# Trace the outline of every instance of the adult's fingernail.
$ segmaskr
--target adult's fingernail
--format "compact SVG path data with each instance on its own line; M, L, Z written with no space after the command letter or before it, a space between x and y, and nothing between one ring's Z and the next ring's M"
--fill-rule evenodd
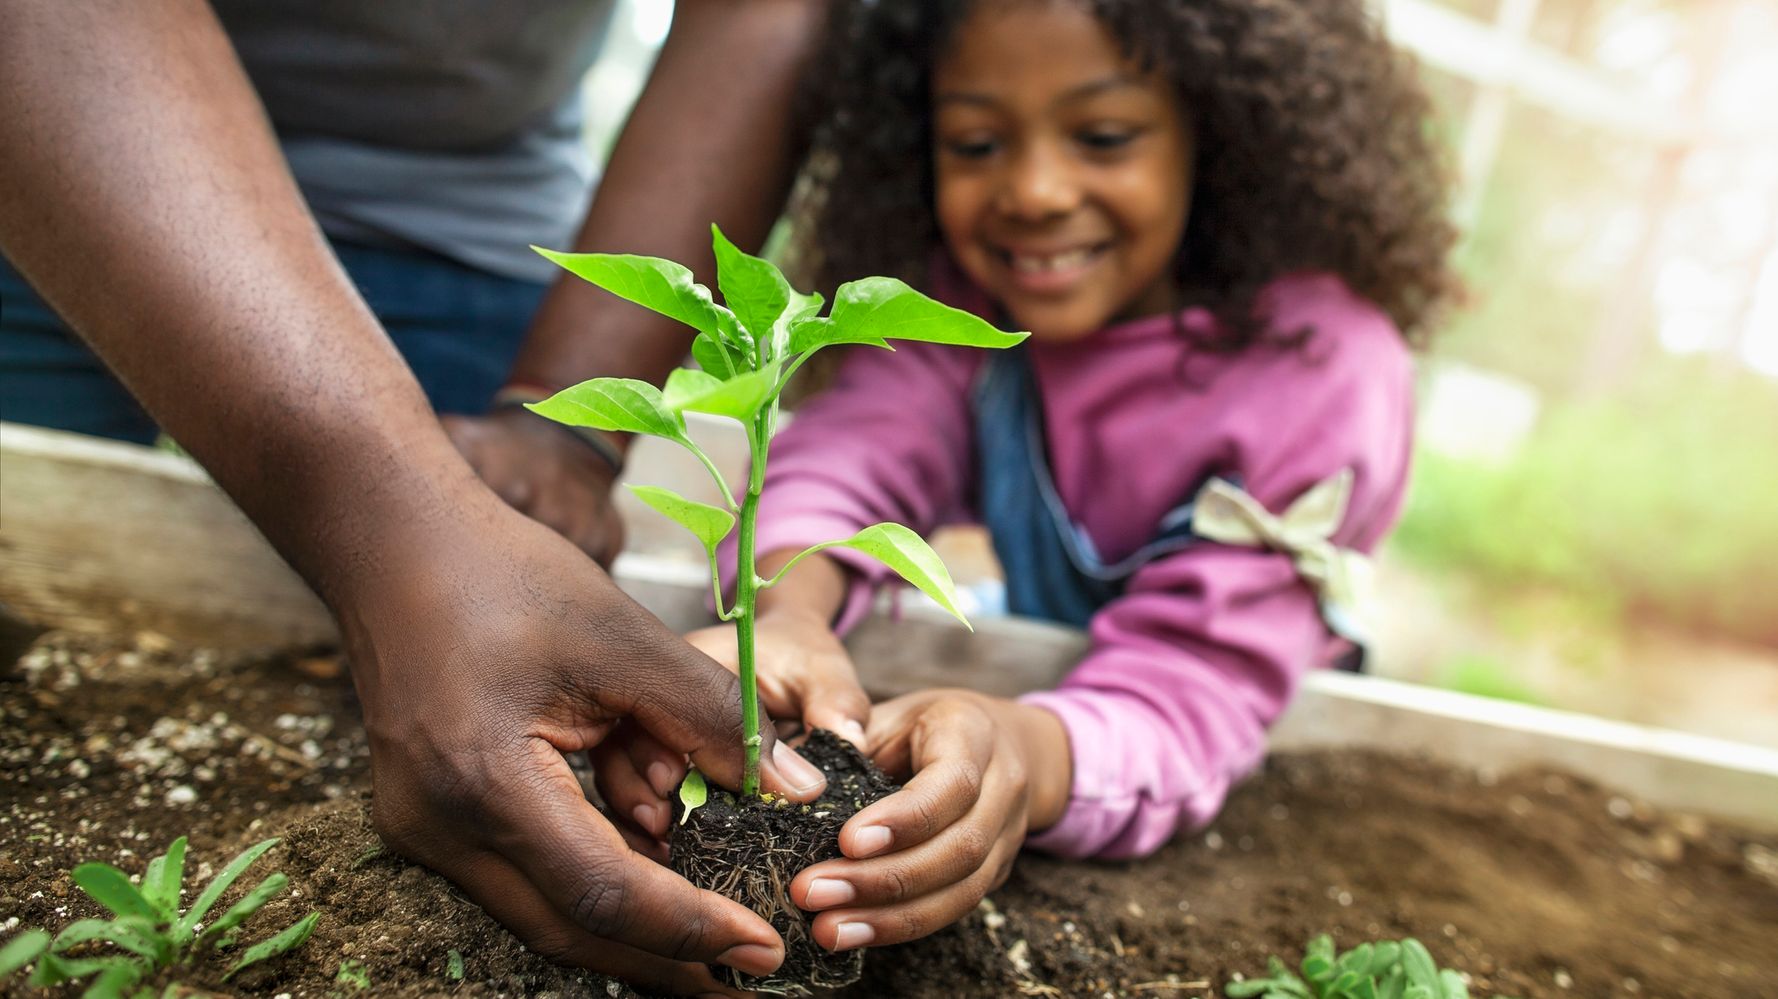
M891 846L893 835L889 828L882 826L865 826L853 835L854 850L853 857L859 859L876 855Z
M858 922L843 922L837 927L835 950L840 951L852 949L869 944L875 937L875 930L870 924Z
M776 969L782 962L782 955L772 947L756 944L743 944L731 948L718 956L717 962L723 964L750 975L765 975Z
M775 744L773 758L775 765L794 790L803 794L818 791L825 784L826 778L822 772L785 743L780 741Z
M811 883L806 895L806 909L822 909L851 902L856 897L857 891L850 882L836 879L816 878Z
M638 825L651 834L659 835L664 831L661 826L662 820L659 806L651 804L639 804L632 809L632 815Z
M840 724L838 728L838 734L861 749L865 746L866 740L865 730L861 724L855 720L848 719Z
M648 765L645 772L646 778L652 789L663 798L669 798L674 790L674 769L664 762L656 760Z

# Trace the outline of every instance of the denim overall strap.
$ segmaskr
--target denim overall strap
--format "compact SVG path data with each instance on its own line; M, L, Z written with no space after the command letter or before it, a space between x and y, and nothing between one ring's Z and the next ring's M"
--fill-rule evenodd
M1100 557L1089 535L1071 519L1055 487L1049 463L1042 405L1025 347L990 352L975 384L973 398L980 481L980 509L1004 573L1009 611L1085 628L1093 614L1121 593L1129 576L1150 559L1193 543L1190 504L1170 512L1163 520L1157 537L1126 559L1107 566Z

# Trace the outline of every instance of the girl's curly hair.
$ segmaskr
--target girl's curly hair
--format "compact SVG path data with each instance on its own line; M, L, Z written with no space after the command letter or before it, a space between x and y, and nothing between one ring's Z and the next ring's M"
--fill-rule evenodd
M1283 274L1308 270L1330 272L1386 311L1411 342L1419 344L1457 286L1446 260L1456 234L1446 215L1448 171L1427 127L1430 108L1411 61L1392 48L1360 0L837 0L801 105L812 146L793 207L792 266L822 290L863 274L891 274L921 286L940 237L935 218L929 79L957 27L979 3L1073 2L1086 6L1140 64L1173 80L1196 126L1197 157L1190 215L1175 266L1177 287L1219 319L1217 332L1199 347L1234 352L1270 335L1254 304L1260 289ZM1301 339L1289 331L1271 331L1285 340Z

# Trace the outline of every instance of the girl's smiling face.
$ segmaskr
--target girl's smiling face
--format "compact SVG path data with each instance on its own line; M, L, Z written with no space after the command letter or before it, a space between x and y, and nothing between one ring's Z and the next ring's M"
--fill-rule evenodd
M1079 340L1115 320L1171 311L1173 263L1189 212L1194 140L1173 86L1125 56L1111 34L1076 2L982 2L960 27L949 50L935 68L932 87L937 221L948 248L965 272L1038 339Z

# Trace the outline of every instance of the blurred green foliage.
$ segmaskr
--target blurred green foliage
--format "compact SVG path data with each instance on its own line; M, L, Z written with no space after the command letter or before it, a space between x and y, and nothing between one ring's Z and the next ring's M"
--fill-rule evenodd
M1632 385L1605 399L1552 403L1515 457L1498 467L1424 452L1420 453L1408 509L1395 541L1402 555L1429 568L1466 573L1506 593L1544 586L1577 595L1618 622L1656 623L1778 646L1778 461L1774 461L1773 429L1778 427L1778 386L1754 374L1711 367L1708 362L1664 359Z

